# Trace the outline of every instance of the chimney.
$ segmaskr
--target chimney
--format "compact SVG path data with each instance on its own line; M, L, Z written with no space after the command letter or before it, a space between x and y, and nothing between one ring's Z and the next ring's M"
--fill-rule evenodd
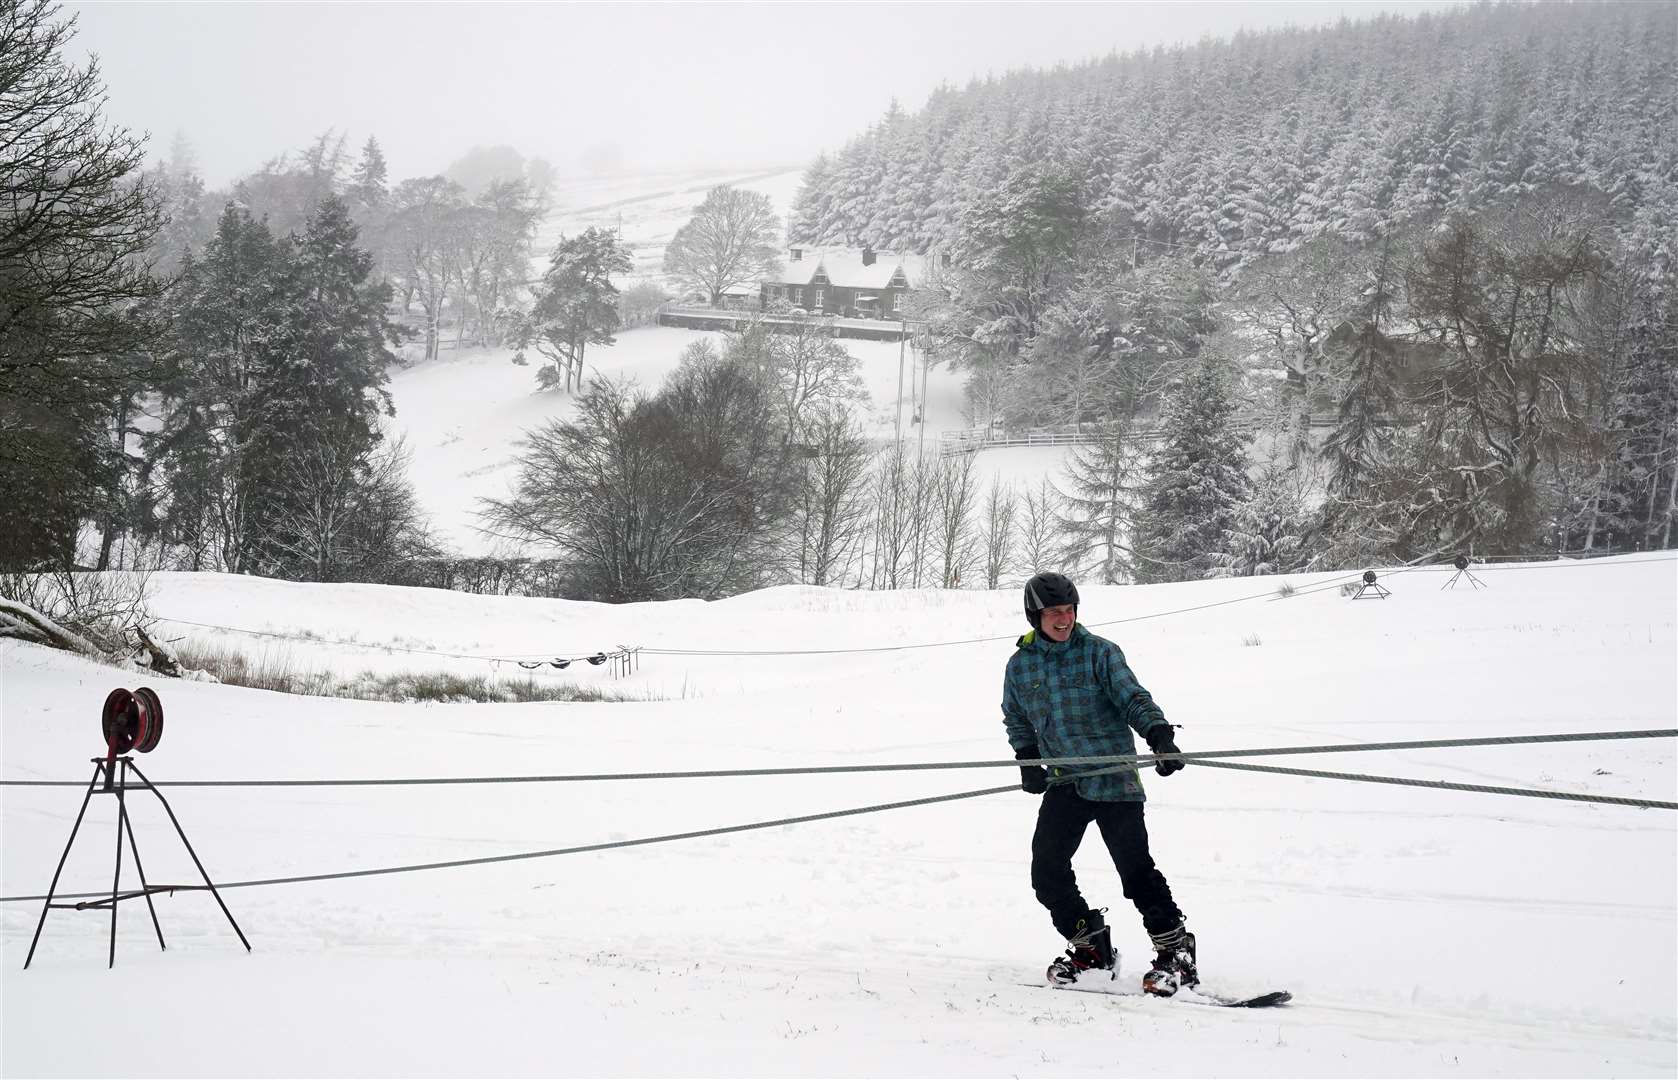
M876 254L869 246L864 246L861 253L862 265L866 267L874 265L876 261Z
M792 247L790 250L790 261L797 262L802 260L803 249L800 247Z

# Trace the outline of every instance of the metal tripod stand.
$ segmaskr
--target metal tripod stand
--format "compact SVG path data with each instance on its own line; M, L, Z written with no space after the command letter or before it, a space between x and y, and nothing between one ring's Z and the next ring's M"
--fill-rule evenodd
M1483 587L1489 588L1469 569L1469 562L1467 558L1459 555L1454 562L1456 573L1441 587L1441 591L1455 586L1461 578L1466 577L1476 590Z
M24 966L29 968L49 910L56 908L86 910L111 909L111 923L108 967L114 967L117 921L117 903L144 896L161 949L166 947L151 896L155 893L182 891L210 891L247 950L251 947L207 873L165 798L134 764L130 756L94 759L95 770L53 878ZM118 805L115 858L116 865L110 897L92 901L53 903L53 896L89 803L96 791L116 794ZM152 885L147 882L127 811L126 800L130 771L139 778L139 786L155 795L163 806L204 881L204 885ZM125 834L141 881L140 891L121 892L120 885ZM98 784L102 775L106 781L102 787Z

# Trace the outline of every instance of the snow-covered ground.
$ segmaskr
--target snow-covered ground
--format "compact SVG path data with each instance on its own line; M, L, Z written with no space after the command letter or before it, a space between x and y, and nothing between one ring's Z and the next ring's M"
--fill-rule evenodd
M711 189L722 184L771 196L783 225L802 177L802 169L765 169L650 174L559 182L552 194L554 209L541 228L535 244L538 270L546 267L549 254L561 235L572 236L591 226L617 230L634 255L636 278L661 278L664 249L677 230L686 223Z
M1199 937L1204 979L1228 991L1293 990L1291 1007L1252 1012L1027 987L1060 946L1026 879L1035 800L1019 792L751 833L472 868L225 891L255 951L247 955L208 895L157 898L167 952L159 952L142 904L121 904L117 967L105 970L108 915L52 911L31 970L20 970L41 908L34 902L0 904L0 1073L6 1076L571 1075L859 1075L1666 1076L1678 1070L1678 832L1672 812L1196 769L1148 782L1155 853ZM627 703L423 706L308 699L213 685L160 681L167 736L140 764L154 780L518 775L1007 758L996 702L1010 638L1023 627L1015 591L864 593L787 587L720 601L620 606L197 575L159 575L152 607L159 617L297 635L300 640L225 638L289 652L296 666L492 672L488 662L392 651L571 655L624 644L679 650L794 650L966 642L910 651L726 657L643 654L640 671L614 685L645 699ZM1086 589L1082 618L1120 642L1190 750L1678 726L1678 561L1632 558L1477 569L1489 589L1444 589L1440 572L1393 573L1389 600L1350 600L1300 575L1298 595L1276 600L1274 579ZM210 872L225 883L592 844L1009 784L1013 768L806 777L385 788L174 788L169 800ZM1672 800L1677 786L1670 739L1290 758L1305 767ZM104 694L144 680L32 646L0 642L0 778L86 781ZM77 788L0 788L0 896L43 893L82 797ZM1147 943L1096 840L1076 862L1088 898L1109 907L1127 981L1139 978ZM60 888L81 893L110 888L115 805L95 798ZM157 802L139 794L129 802L150 881L188 883L196 876ZM609 669L576 665L539 677L615 684Z

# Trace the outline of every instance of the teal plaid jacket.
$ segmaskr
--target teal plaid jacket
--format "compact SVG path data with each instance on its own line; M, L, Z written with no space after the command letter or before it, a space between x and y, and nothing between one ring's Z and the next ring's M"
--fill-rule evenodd
M1034 630L1020 638L1006 668L1002 706L1005 730L1015 752L1035 745L1042 758L1136 754L1132 730L1145 736L1149 730L1166 722L1163 713L1133 675L1120 648L1077 623L1065 643L1055 643ZM1078 794L1093 801L1144 801L1145 795L1136 769L1076 780ZM1101 767L1051 768L1051 776L1066 776Z

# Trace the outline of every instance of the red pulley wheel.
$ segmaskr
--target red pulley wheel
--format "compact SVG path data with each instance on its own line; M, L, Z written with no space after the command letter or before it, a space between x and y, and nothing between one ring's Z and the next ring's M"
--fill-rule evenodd
M164 724L164 712L159 698L155 691L148 687L140 687L133 692L133 696L145 705L147 718L144 735L136 738L135 749L143 753L148 753L155 749L160 740Z
M138 723L133 695L127 689L117 688L108 695L102 711L102 730L106 745L118 754L127 752L135 745Z
M144 697L135 691L132 696L132 707L134 718L134 734L133 741L136 749L144 746L150 736L151 724L151 712L149 703Z

